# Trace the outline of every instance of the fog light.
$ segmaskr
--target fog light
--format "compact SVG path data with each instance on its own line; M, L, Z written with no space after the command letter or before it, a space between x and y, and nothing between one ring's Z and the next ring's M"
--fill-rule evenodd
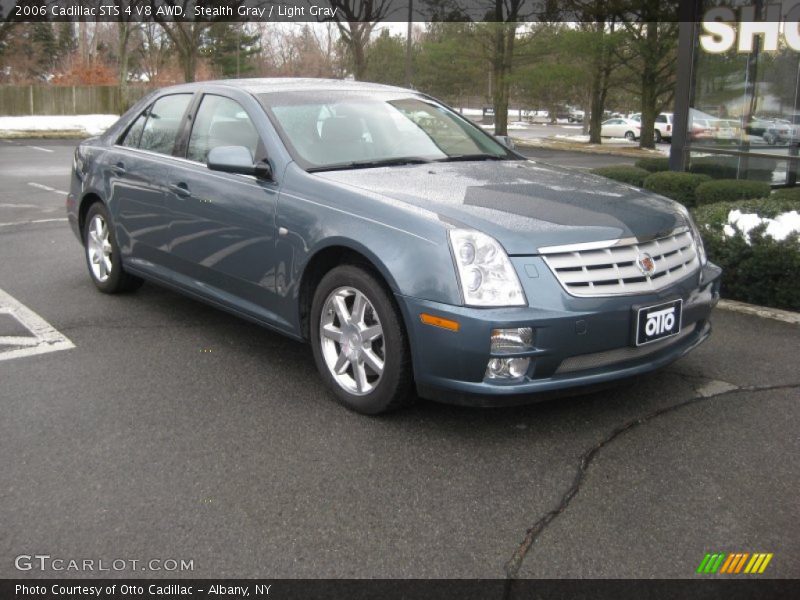
M507 354L528 351L533 349L533 329L529 327L522 328L500 329L491 330L491 352L494 354Z
M517 379L522 377L527 373L530 363L530 358L524 358L517 357L513 358L506 358L502 359L496 358L489 360L487 367L485 377L491 379Z

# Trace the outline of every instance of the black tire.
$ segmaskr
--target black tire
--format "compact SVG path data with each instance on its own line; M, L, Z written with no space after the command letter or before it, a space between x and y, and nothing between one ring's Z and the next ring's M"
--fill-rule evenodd
M662 136L659 130L657 129L655 130L654 131L654 139L656 143L660 143L662 140Z
M376 415L396 410L414 401L411 357L406 333L401 316L389 292L372 271L365 267L347 264L334 268L324 276L315 290L310 315L310 338L315 362L320 374L339 403L352 410L363 414ZM341 288L353 289L364 295L373 308L372 314L379 322L382 329L383 371L370 393L359 395L349 391L334 377L323 353L322 341L320 336L322 312L331 295ZM333 346L342 352L343 346L337 342ZM355 380L355 373L350 363L350 374Z
M126 272L122 265L120 252L116 241L113 224L107 209L103 203L97 201L88 210L84 224L83 231L84 252L90 276L97 289L104 293L112 294L133 291L141 287L143 280ZM92 226L97 216L105 222L108 233L108 242L111 248L110 260L111 268L105 279L98 277L93 268L90 248L92 233Z
M635 141L636 139L635 133L632 131L627 131L624 136L627 140L631 141Z

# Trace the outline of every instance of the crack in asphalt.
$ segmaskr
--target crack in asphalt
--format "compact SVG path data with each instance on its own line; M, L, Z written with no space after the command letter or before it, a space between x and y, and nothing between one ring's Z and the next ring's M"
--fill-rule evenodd
M615 428L604 438L581 455L580 461L572 484L562 496L557 506L546 513L527 530L525 537L504 567L507 581L504 598L508 598L511 590L511 583L516 579L523 562L530 549L547 527L566 510L573 499L579 492L591 464L599 452L620 436L634 428L647 423L661 416L700 402L743 392L762 392L789 389L800 389L800 383L794 383L765 386L735 386L730 383L682 373L675 373L680 377L690 382L697 395L687 400L655 410L643 416L632 419ZM689 381L693 379L706 381L704 385L699 387ZM716 384L723 384L716 386L719 391L711 393Z

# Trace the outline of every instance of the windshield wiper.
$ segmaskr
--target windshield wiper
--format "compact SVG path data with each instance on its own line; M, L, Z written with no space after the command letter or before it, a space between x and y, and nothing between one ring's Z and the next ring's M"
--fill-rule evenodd
M308 173L327 171L340 170L344 170L390 166L397 166L413 164L421 164L430 163L431 160L420 157L400 157L398 158L393 158L374 160L363 160L317 167L307 169Z
M453 155L442 159L438 159L437 162L450 162L473 161L498 160L504 160L505 157L495 155L480 153L474 154Z

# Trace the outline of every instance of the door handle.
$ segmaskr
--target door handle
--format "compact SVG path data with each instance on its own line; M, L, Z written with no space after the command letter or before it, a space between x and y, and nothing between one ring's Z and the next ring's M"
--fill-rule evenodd
M188 186L185 182L181 182L176 184L169 184L169 189L179 197L186 198L192 195L188 187Z
M120 176L124 174L125 174L126 170L125 169L124 163L120 162L117 162L117 163L111 166L110 169L115 175Z

